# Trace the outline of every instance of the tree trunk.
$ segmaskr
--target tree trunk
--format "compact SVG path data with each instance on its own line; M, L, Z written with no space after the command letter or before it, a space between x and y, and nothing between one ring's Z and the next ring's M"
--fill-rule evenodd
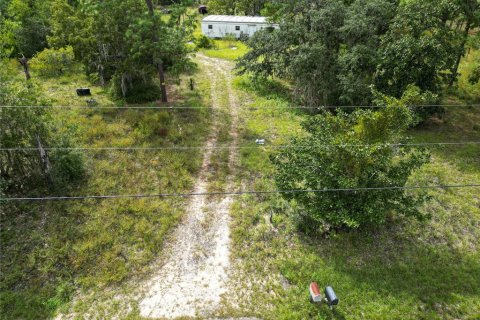
M37 147L39 152L40 162L44 176L45 176L49 188L53 188L53 180L51 176L51 168L48 155L41 142L40 136L37 133L36 137L37 143Z
M168 99L166 89L164 70L163 65L163 63L160 58L159 60L156 64L160 85L162 96L162 102L167 103ZM145 0L150 14L153 19L154 16L154 8L152 0ZM156 35L155 30L154 32L153 39L154 43L158 43L158 39ZM155 60L153 56L152 59L155 64Z
M153 15L154 11L154 6L152 0L146 0L146 4L148 8L149 12L149 13Z
M25 76L27 81L31 79L31 74L30 76L28 60L24 55L21 56L23 57L19 59L20 64L22 65L24 70Z
M163 67L163 65L160 61L157 65L157 68L159 76L160 85L162 97L162 102L167 103L168 101L166 89L164 72Z
M465 28L462 43L460 49L459 47L459 52L454 66L452 70L452 73L449 85L450 87L453 86L458 75L458 71L459 65L464 54L464 48L466 44L468 38L468 34L470 30L471 25L470 21L468 21Z

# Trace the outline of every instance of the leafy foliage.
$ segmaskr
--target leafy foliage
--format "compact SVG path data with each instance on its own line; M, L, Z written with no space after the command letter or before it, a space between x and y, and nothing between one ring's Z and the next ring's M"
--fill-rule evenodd
M125 1L111 0L99 2L86 1L72 4L65 0L57 0L54 4L55 11L52 18L52 33L48 41L55 47L72 46L76 57L84 63L88 74L98 74L99 83L106 86L111 80L114 94L121 93L121 97L125 98L137 95L134 91L145 91L151 87L151 79L157 72L155 65L161 61L166 69L175 72L182 70L188 61L187 56L188 50L185 44L193 29L193 18L186 13L186 7L180 5L173 7L169 20L162 19L159 11L152 17L148 14L147 7L144 0L129 0ZM148 99L154 99L158 97L157 93L148 95ZM141 101L137 97L134 101Z
M480 64L477 66L476 66L469 78L469 82L472 84L474 84L480 81Z
M72 71L74 64L74 57L73 48L70 46L58 49L45 49L37 54L31 59L30 64L32 70L37 71L40 75L50 77L63 75L65 73Z
M446 24L446 21L441 19L445 9L435 1L413 1L400 7L399 12L392 23L389 31L382 40L382 48L376 78L376 82L380 90L387 93L399 97L409 84L415 84L423 90L427 90L438 93L443 85L450 79L449 72L454 66L456 58L455 54L458 40L456 32ZM426 11L430 14L425 15Z
M4 20L0 24L0 32L1 46L8 50L10 56L19 56L24 55L28 58L32 57L35 53L44 49L47 45L47 36L50 32L49 21L51 0L44 1L40 0L25 1L21 0L5 1L5 8L0 8L2 13L0 20Z
M422 92L419 87L412 85L408 85L401 98L397 98L384 94L373 88L374 103L379 106L395 105L395 104L408 106L413 116L413 121L411 122L411 126L415 126L421 123L432 115L440 115L446 110L438 104L440 104L439 96L429 91ZM421 105L427 105L424 107Z
M242 15L246 15L255 16L260 14L264 8L274 3L274 1L264 0L208 0L207 3L210 11L216 14Z
M37 137L44 141L48 139L49 132L46 123L48 121L49 115L47 111L43 109L25 108L2 108L0 111L0 145L4 148L29 147L35 146ZM18 190L27 187L33 178L41 175L38 159L27 152L0 152L0 173L9 188L13 188ZM17 80L15 76L16 72L15 67L6 60L1 61L0 76L0 82L3 84L0 87L0 105L34 105L38 103L37 96L38 93L36 87L32 84Z
M371 98L369 89L375 69L379 38L388 28L388 23L396 11L394 2L386 0L367 1L359 0L348 6L340 1L331 0L327 1L298 1L291 5L285 5L283 11L284 17L281 21L279 30L267 30L256 33L248 43L253 49L239 61L238 68L241 73L250 72L257 76L263 77L274 75L293 80L300 101L308 105L334 105L345 103L363 104Z
M413 113L403 104L396 102L377 112L359 110L351 114L340 112L335 116L329 113L311 117L303 125L308 135L303 138L295 138L291 140L292 145L302 147L285 150L271 159L278 169L275 178L278 188L282 190L310 189L317 190L327 189L401 187L405 186L411 173L429 161L428 153L407 147L393 148L385 144L405 141L403 135L413 120ZM426 200L424 196L413 196L402 190L380 190L375 192L361 191L344 192L340 191L310 193L306 192L296 193L284 193L284 198L295 201L300 207L297 214L304 228L312 230L327 224L336 227L355 228L368 225L385 223L387 216L393 212L408 216L423 217L418 210L420 204Z
M69 146L70 135L66 134L57 135L51 112L48 108L0 108L0 144L2 148L27 148L36 147L39 139L44 147L60 145ZM0 174L10 194L28 192L32 189L43 186L45 172L43 172L41 163L38 159L38 152L24 151L8 151L0 153L0 159L2 164L0 168ZM38 98L41 95L36 84L30 81L19 80L16 76L16 68L7 60L3 60L1 64L3 67L0 71L0 80L3 84L0 88L0 105L13 106L48 104L48 101ZM52 158L52 168L55 178L52 182L57 183L57 187L64 186L63 181L75 182L83 177L83 161L81 155L66 151L61 154L54 154Z
M214 47L214 42L209 38L207 36L201 35L200 37L196 38L195 43L198 49L199 48L206 49L210 49Z
M275 14L280 16L280 29L272 31L265 30L254 35L248 43L252 50L241 59L237 66L240 73L251 73L257 77L277 76L293 81L299 102L312 106L325 105L362 105L371 103L373 97L369 86L374 85L382 92L399 98L410 84L439 95L444 85L450 85L458 76L457 71L460 59L463 54L469 30L478 24L480 7L471 1L424 1L416 0L399 2L394 0L316 1L301 1L281 2L281 8Z

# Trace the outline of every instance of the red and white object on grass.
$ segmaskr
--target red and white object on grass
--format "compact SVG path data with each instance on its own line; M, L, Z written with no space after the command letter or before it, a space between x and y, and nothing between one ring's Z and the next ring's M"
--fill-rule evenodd
M315 303L321 302L322 300L320 291L317 283L316 282L312 282L309 287L310 294L311 296L311 300Z

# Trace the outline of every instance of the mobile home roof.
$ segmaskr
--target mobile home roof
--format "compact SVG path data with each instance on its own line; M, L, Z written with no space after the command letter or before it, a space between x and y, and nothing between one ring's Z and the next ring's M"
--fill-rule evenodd
M268 23L266 19L266 17L254 16L242 16L222 15L209 15L202 20L202 22L227 22L248 23Z

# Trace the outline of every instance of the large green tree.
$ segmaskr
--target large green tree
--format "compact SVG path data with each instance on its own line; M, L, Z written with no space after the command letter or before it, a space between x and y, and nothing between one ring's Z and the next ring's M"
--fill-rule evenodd
M447 83L450 78L449 72L454 68L457 57L456 53L461 42L458 36L458 32L448 24L455 16L456 7L447 2L412 0L400 6L399 11L392 23L387 34L382 39L376 77L376 83L379 89L394 96L400 96L409 84L415 84L423 90L428 90L434 92L440 92L442 85Z
M47 37L50 32L49 18L51 13L51 0L42 1L38 0L32 0L28 1L22 0L11 0L4 3L0 8L2 19L0 31L0 37L5 53L8 49L9 56L18 57L23 55L28 58L32 57L35 53L42 50L47 47Z
M327 0L325 1L298 1L291 3L285 2L281 12L280 29L272 31L268 30L255 34L249 43L252 49L238 63L239 72L250 72L256 76L278 76L293 80L298 97L301 102L310 105L365 104L371 99L370 88L376 68L380 38L388 29L389 22L395 14L398 1L380 0L357 0L350 4L337 0Z
M340 71L338 61L341 44L340 28L342 27L346 12L346 8L343 2L335 0L327 0L325 1L299 1L295 4L284 8L284 17L279 30L266 30L255 34L249 42L251 49L239 62L237 66L241 72L250 72L257 76L263 77L273 75L293 80L298 97L305 103L310 105L319 103L334 104L338 101L339 91L337 75Z
M275 15L279 18L280 30L257 32L249 42L251 49L238 63L239 72L252 73L256 77L277 76L292 80L300 101L308 105L359 105L371 103L373 97L370 89L372 85L393 96L400 97L408 86L412 84L424 90L439 94L445 85L451 85L457 77L457 70L471 31L478 25L480 12L478 0L414 0L408 1L386 0L358 0L346 1L336 0L314 1L299 0L295 1L279 1L281 8Z
M177 5L173 15L170 19L162 19L160 12L155 10L151 1L139 0L129 0L83 1L75 5L71 5L65 0L55 0L54 6L56 10L52 18L52 35L48 38L53 47L62 47L66 45L72 45L78 58L86 65L88 73L98 75L99 81L103 84L111 83L114 90L120 96L127 97L135 94L145 97L150 97L152 92L158 91L158 87L153 85L152 76L156 74L159 76L164 98L166 98L165 82L163 71L181 68L187 61L186 40L192 30L188 27L189 17L179 18L186 10L185 6Z
M394 0L390 1L378 0L359 0L353 2L349 8L348 8L344 24L340 30L342 36L343 48L340 54L339 61L340 72L338 78L341 91L339 99L342 104L359 104L366 105L370 103L371 95L371 85L373 81L380 53L378 49L380 44L381 35L385 34L388 31L391 20L395 16L398 3Z

